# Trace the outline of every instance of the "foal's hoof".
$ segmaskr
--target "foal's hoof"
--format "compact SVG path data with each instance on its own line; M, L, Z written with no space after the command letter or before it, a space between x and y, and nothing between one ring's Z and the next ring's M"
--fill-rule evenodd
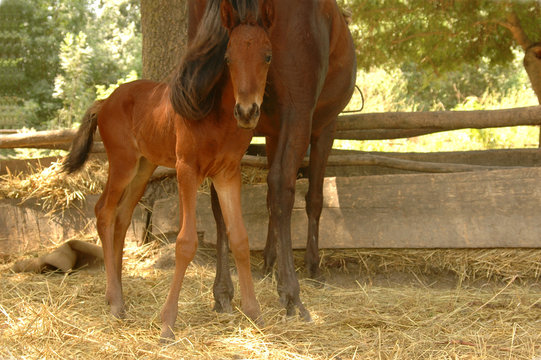
M259 327L264 327L264 323L260 309L259 310L259 307L255 309L244 309L242 310L244 314L245 315L256 325Z
M175 337L173 332L169 326L164 326L162 329L162 331L160 337L160 344L164 345L168 345L174 342L175 341Z
M302 319L306 322L312 322L313 320L310 314L310 313L307 309L303 307L303 309L299 309L299 314Z
M110 306L111 314L114 318L122 320L126 318L126 314L125 307L122 305L115 305L117 306L112 305Z

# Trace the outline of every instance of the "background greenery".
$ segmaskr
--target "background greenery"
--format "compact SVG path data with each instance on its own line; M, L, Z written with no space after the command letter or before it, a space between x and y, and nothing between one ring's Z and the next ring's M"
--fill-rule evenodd
M510 10L519 16L526 35L535 40L541 39L541 4L537 1L425 0L343 0L341 5L352 10L352 30L356 42L359 70L357 82L366 100L364 112L472 109L487 109L534 105L538 104L522 65L523 51L503 25ZM141 77L141 59L140 1L136 0L0 0L0 128L28 128L43 129L76 126L85 109L98 97L105 97L120 83ZM497 130L469 130L401 140L355 142L337 141L335 146L368 150L426 151L431 150L537 146L538 131L535 127ZM358 94L350 103L349 109L359 108L360 101Z
M0 5L0 115L0 127L18 127L22 126L38 128L72 127L97 95L97 91L133 73L141 73L141 44L139 0L111 0L103 1L81 0L1 0Z

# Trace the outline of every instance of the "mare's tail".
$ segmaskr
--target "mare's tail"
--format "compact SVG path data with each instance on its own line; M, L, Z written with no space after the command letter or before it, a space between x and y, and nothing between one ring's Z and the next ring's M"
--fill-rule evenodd
M94 134L97 127L97 115L102 105L102 100L93 103L93 105L88 109L83 117L82 122L71 145L69 154L64 160L62 166L62 171L65 171L71 174L81 168L88 158L89 153L92 147Z

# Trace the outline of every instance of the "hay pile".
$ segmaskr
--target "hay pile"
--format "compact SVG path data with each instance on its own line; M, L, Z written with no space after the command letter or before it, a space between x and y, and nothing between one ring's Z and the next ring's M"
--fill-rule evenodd
M107 167L105 162L95 159L87 162L81 171L69 176L61 172L61 160L53 163L48 167L37 166L33 168L29 167L28 172L16 174L9 173L0 177L0 199L6 198L19 199L23 202L30 200L35 200L46 211L50 213L64 210L72 206L79 206L88 194L100 194L107 179Z
M214 274L214 250L201 248L196 259L189 268L181 294L175 332L177 340L173 345L159 346L158 341L160 330L159 312L167 295L172 270L153 266L159 258L171 255L171 248L159 248L156 244L138 248L126 248L124 287L129 317L123 321L110 318L104 299L105 284L103 270L78 271L68 275L60 274L39 275L5 273L10 264L2 266L0 301L0 358L163 359L470 359L534 359L541 356L541 287L536 283L537 269L527 274L518 262L529 261L528 253L508 250L500 255L492 252L472 251L459 252L455 258L447 252L412 250L405 251L371 250L325 252L321 262L327 282L323 285L301 278L302 296L314 319L313 323L305 323L295 318L287 318L277 299L275 281L258 273L263 258L258 253L253 255L257 297L261 303L266 326L257 328L237 310L231 314L217 314L212 311L212 286ZM435 261L448 259L453 265L440 265L445 271L437 274ZM505 273L486 270L500 267L509 268ZM454 270L456 266L468 269L462 275ZM516 275L511 275L513 262L518 265ZM541 252L535 249L532 256L541 257ZM299 264L303 253L296 253L296 259ZM474 273L477 281L470 281ZM235 302L239 301L237 288Z
M449 250L397 250L371 249L322 251L321 265L326 282L322 284L301 277L302 298L314 319L313 323L305 323L295 318L287 318L277 298L275 280L258 273L262 266L262 254L254 253L252 259L256 280L255 287L266 325L259 329L237 310L231 314L217 314L211 310L215 261L213 249L200 249L195 262L190 265L181 293L175 332L177 342L167 346L158 345L160 330L159 312L167 295L172 270L163 259L172 257L171 248L154 243L141 247L128 247L125 253L123 285L127 303L128 319L121 321L111 318L104 300L105 276L102 268L63 274L16 274L9 272L12 262L0 265L0 359L48 358L53 359L396 359L541 359L541 249ZM29 178L11 174L0 180L0 197L14 197L22 200L39 197L44 207L52 211L67 208L89 193L100 193L106 176L104 163L89 163L76 177L57 176L58 163L49 169L37 169ZM264 179L265 172L244 173L245 182ZM296 263L301 269L303 252L295 252ZM235 302L239 300L237 287Z
M107 179L108 162L97 157L88 161L81 170L71 175L61 172L62 158L47 167L39 165L35 167L29 166L27 173L10 173L0 176L0 199L19 199L23 202L30 200L36 201L47 213L60 212L74 206L79 207L84 200L86 195L101 194ZM250 184L266 182L267 170L248 166L242 166L242 184ZM210 180L206 178L199 190L210 194Z

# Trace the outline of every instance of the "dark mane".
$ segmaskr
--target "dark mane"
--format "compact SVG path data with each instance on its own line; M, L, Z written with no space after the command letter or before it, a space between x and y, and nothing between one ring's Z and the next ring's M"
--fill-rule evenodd
M227 31L222 25L220 13L221 0L208 0L205 11L194 37L181 60L180 64L171 81L171 100L174 110L182 116L189 119L196 120L203 118L212 110L216 100L220 95L219 82L225 68L225 55L229 38ZM253 22L259 18L258 9L258 0L229 0L238 14L240 22Z

